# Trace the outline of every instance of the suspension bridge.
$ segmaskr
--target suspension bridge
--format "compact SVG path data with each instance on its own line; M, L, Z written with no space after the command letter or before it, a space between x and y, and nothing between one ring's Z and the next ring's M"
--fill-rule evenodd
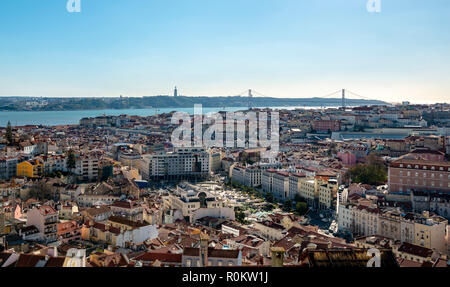
M312 98L308 98L309 102L311 102L311 99L330 99L334 97L341 100L341 109L345 110L347 107L347 100L360 99L370 101L380 101L377 99L375 99L364 96L346 89L341 89L325 95L321 96L317 96ZM248 97L248 107L249 109L253 108L253 99L255 94L262 97L271 97L250 89L249 89L233 96ZM316 106L321 106L322 103L316 102L319 104ZM349 95L353 97L351 99Z

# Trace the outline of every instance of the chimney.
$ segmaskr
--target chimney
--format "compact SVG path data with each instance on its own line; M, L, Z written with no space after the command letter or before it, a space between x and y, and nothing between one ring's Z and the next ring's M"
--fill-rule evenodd
M57 257L58 255L57 247L55 246L51 247L50 246L47 250L47 255L51 257Z
M283 247L273 247L271 248L272 260L272 267L283 267L284 260L284 256L285 250Z

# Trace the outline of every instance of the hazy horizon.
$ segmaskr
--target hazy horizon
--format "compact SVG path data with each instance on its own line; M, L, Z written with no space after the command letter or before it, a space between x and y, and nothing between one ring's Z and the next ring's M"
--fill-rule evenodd
M6 0L0 2L0 34L3 40L0 49L0 97L69 97L148 97L160 95L171 95L176 85L183 96L200 97L234 96L247 89L253 89L268 97L283 98L310 98L323 96L333 91L344 88L369 98L388 102L435 103L448 103L450 91L450 16L450 0L423 1L419 0L382 0L381 13L369 13L366 8L367 0L254 0L238 1L176 0L164 1L116 0L81 0L81 13L68 13L66 9L67 0Z

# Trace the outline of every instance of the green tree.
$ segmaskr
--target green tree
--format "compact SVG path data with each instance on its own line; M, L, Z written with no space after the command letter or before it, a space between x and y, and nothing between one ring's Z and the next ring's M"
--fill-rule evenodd
M13 140L12 129L10 121L8 121L6 131L6 138L8 142L9 145L12 145L13 144Z
M67 163L67 167L72 173L72 171L76 166L76 161L75 156L72 150L69 150L68 154Z
M359 164L349 169L348 173L346 177L351 179L353 182L374 185L382 184L386 183L387 179L387 168L381 158L377 157L375 154L370 154L367 159L367 162L363 164Z
M237 221L244 224L245 222L245 215L243 211L238 210L236 211L235 212L235 217L236 221Z
M282 209L284 210L282 211L287 211L285 212L291 211L292 207L292 201L290 200L286 200L283 205Z
M265 198L269 203L273 203L274 201L274 199L273 194L269 193L267 193L265 194Z
M301 196L299 195L301 194L295 194L294 201L297 202L306 202L305 199Z
M305 215L308 210L308 206L306 202L297 202L296 205L296 212L300 215Z

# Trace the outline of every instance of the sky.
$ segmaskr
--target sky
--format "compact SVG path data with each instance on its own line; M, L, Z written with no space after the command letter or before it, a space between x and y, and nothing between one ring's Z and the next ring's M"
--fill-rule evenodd
M115 0L81 0L81 13L69 13L66 8L67 0L0 0L0 96L77 97L151 96L171 93L176 85L181 95L192 96L232 96L250 88L265 96L290 98L319 97L344 88L368 98L392 102L409 101L416 103L450 102L450 0L381 0L381 12L369 13L366 8L367 0Z

